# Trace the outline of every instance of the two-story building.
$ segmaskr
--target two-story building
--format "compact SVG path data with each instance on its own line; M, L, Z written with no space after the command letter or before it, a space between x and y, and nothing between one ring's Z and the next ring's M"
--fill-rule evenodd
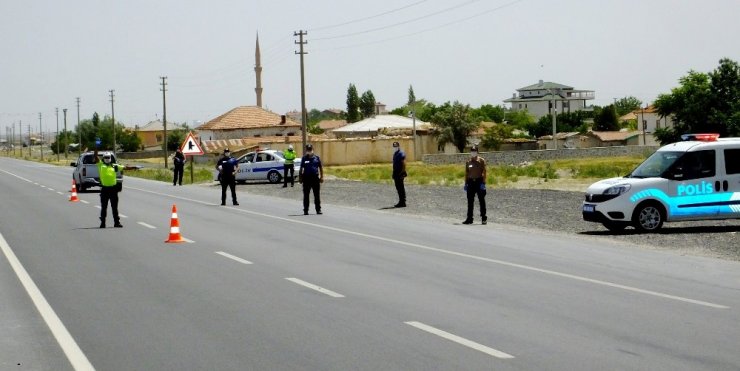
M572 87L556 83L539 81L538 83L518 89L516 93L510 98L503 101L511 104L511 111L527 111L538 119L543 116L551 114L553 109L558 113L566 113L590 109L586 101L595 99L595 95L594 91L588 90L577 90Z

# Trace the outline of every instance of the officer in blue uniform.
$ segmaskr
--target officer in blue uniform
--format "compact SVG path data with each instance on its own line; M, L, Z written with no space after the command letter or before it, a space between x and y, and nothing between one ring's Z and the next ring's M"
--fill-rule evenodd
M308 215L309 199L310 192L313 191L316 214L322 215L320 199L320 184L323 183L323 167L319 156L313 153L313 147L311 144L307 144L305 153L301 160L301 164L299 174L299 183L301 183L303 187L303 207L304 215Z
M393 207L400 208L406 207L406 195L404 183L404 179L407 175L406 168L406 155L400 148L399 142L393 142L393 161L392 176L398 194L399 200L397 204Z
M219 171L220 176L219 178L222 190L221 195L221 206L225 205L226 199L226 191L227 187L230 188L233 205L239 205L237 201L235 189L236 182L235 177L238 167L238 165L234 159L230 156L230 152L228 148L226 148L223 153L223 157L219 159L216 166Z

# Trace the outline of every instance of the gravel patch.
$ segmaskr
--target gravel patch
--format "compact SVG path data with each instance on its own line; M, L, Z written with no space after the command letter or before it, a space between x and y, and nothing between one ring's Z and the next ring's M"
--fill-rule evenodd
M562 233L589 238L596 243L614 241L630 244L640 248L670 250L685 255L693 255L740 261L740 220L665 223L660 233L648 234L639 233L630 227L621 233L613 233L606 230L601 224L582 221L581 206L584 196L583 192L542 189L519 189L497 188L488 190L486 199L489 224L494 223L521 228L523 233L532 228L557 233ZM366 209L383 210L387 212L437 218L447 222L459 224L465 219L466 207L466 197L461 187L425 185L406 185L408 207L396 209L392 207L397 201L397 194L393 185L334 179L327 179L321 186L323 212L331 213L331 204ZM263 183L251 183L237 186L238 192L243 193L295 199L297 210L302 211L302 198L301 185L296 183L295 188ZM476 213L474 223L480 224L480 217ZM474 213L478 212L477 199Z

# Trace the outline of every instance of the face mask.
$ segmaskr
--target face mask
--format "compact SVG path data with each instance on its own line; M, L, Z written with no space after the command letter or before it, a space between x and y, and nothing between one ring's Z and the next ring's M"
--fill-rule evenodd
M103 161L104 163L109 164L111 163L111 158L105 157L104 156Z
M288 149L289 152L293 152L293 149Z
M224 156L229 157L230 155L230 153L229 152L225 152L224 155Z
M313 151L307 151L307 155L312 156L313 156Z
M476 157L478 156L478 152L476 151L472 151L471 153L472 157Z
M392 147L394 148L393 151L394 153L399 151L400 149L400 147Z

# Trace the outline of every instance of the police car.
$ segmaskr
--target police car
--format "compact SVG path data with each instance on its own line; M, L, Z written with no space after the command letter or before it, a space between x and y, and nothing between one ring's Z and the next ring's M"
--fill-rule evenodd
M266 180L272 183L278 183L282 181L285 160L281 151L266 149L247 153L235 159L238 164L238 168L235 180L239 183L244 183L247 181L262 180ZM294 177L298 177L300 166L300 158L294 159ZM218 180L218 171L214 171L214 180Z
M630 225L641 231L651 232L659 230L664 222L740 218L740 138L720 138L718 134L686 134L682 136L683 141L663 146L625 177L602 180L588 187L582 207L582 214L585 221L601 223L610 231L619 231Z

